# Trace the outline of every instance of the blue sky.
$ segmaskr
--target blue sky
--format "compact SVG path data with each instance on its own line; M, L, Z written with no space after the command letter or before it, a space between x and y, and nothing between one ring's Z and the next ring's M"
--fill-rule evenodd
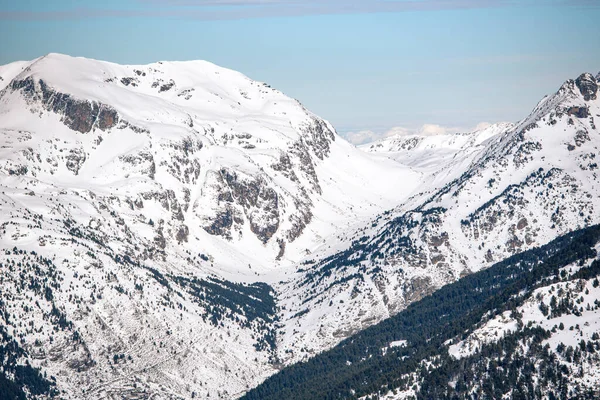
M242 72L252 78L266 82L299 100L316 113L332 122L340 132L358 142L381 136L393 128L397 132L409 131L438 132L469 129L482 122L515 121L525 116L543 95L555 91L563 81L585 71L597 73L600 69L600 0L592 0L203 0L107 0L102 2L79 0L0 0L0 64L38 57L51 51L124 63L137 64L165 60L204 59Z

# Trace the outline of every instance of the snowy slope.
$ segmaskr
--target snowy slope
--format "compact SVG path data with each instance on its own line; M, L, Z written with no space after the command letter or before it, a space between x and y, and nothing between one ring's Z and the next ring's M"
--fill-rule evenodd
M595 120L600 114L597 82L591 74L583 74L579 78L565 82L556 93L543 99L527 117L515 125L504 124L479 132L454 137L394 138L366 148L410 165L425 177L416 192L399 207L380 214L370 225L339 235L339 241L320 249L304 261L297 277L289 282L283 302L287 311L285 322L288 327L284 337L282 358L301 360L337 343L350 334L382 320L442 286L512 255L539 245L572 230L600 222L600 185L597 161L600 136ZM440 153L429 152L431 148L440 149Z
M33 364L56 378L64 397L148 396L158 393L168 397L213 396L230 399L275 372L278 311L276 285L293 269L294 263L320 245L326 236L353 226L409 196L421 175L391 160L383 160L364 153L338 137L331 125L278 91L237 73L206 62L164 62L143 66L124 66L92 60L52 54L30 62L11 64L0 69L4 88L0 93L0 246L7 251L2 258L3 277L2 296L8 300L4 322L13 338L19 337ZM389 179L406 181L403 187L388 186Z
M360 146L366 152L379 153L422 172L432 174L448 166L453 160L467 158L469 153L476 154L488 139L503 133L512 128L514 124L508 123L498 123L472 132L429 136L411 135L398 135L390 137L368 144Z
M600 345L597 290L600 285L600 261L598 254L600 239L600 225L594 225L561 236L544 245L515 255L486 269L474 273L448 285L411 305L394 316L350 337L334 348L305 362L285 369L249 392L244 398L265 400L287 398L306 400L328 398L359 399L441 399L452 398L471 399L492 398L497 399L530 398L535 399L598 398L600 387L597 373Z
M0 90L4 89L5 87L9 85L14 78L18 75L23 72L26 67L32 63L30 62L22 61L18 61L6 65L0 66Z
M329 124L310 113L297 102L263 84L252 81L240 74L205 62L161 63L145 66L125 66L52 54L33 62L17 75L2 96L1 127L4 140L18 140L20 144L5 150L16 154L4 157L4 171L9 172L32 163L30 175L42 181L84 190L90 188L128 198L132 201L167 198L176 221L154 212L143 213L150 219L165 219L165 229L189 231L189 242L198 237L210 252L221 252L223 256L243 249L245 254L229 261L235 265L249 253L256 255L256 264L269 265L277 258L289 257L292 261L315 244L315 235L301 235L308 225L313 232L329 233L357 216L366 217L407 196L416 185L420 175L391 162L386 165L376 162L337 137ZM408 181L404 188L391 187L386 184L389 178ZM228 239L235 245L223 250L220 238ZM13 76L19 64L7 66L7 76ZM249 186L257 186L258 192L250 191Z

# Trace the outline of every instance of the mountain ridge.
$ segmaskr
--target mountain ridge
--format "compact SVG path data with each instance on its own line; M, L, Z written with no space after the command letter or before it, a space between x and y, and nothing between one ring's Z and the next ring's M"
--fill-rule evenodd
M315 350L293 355L295 360L304 360L317 352L319 341L334 344L350 332L354 333L402 309L412 302L465 275L571 230L590 225L600 218L594 199L599 196L595 158L599 139L593 116L600 115L596 99L586 100L574 80L568 80L558 91L535 108L530 115L505 131L489 138L485 144L453 162L456 167L441 180L431 179L402 205L379 215L371 226L348 234L344 244L329 252L324 251L314 256L303 276L290 284L290 291L295 290L302 301L291 310L290 322L301 326L302 335L289 340ZM340 302L329 308L318 305L333 298Z

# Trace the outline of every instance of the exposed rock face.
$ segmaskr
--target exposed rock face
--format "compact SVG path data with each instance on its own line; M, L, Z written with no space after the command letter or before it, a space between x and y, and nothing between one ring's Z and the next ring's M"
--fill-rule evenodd
M117 112L113 109L105 106L101 106L97 119L97 124L99 128L103 131L105 131L113 127L117 124L119 120Z
M86 160L86 156L84 148L76 148L70 150L69 154L66 158L67 160L66 167L76 175L78 175L79 171Z
M138 86L138 82L139 82L136 78L132 77L122 77L120 81L123 85L127 86L131 85L135 87Z
M591 73L585 73L581 75L576 79L576 84L580 91L585 101L596 100L597 96L598 85L596 80Z
M229 202L234 202L241 205L249 222L251 230L265 244L276 232L280 223L279 218L278 195L266 182L261 176L255 179L240 179L235 171L231 171L226 169L221 169L220 173L229 191L222 194L225 200ZM223 222L229 222L228 218Z
M178 142L163 144L162 147L171 151L172 155L171 159L163 160L160 164L167 167L171 175L181 182L187 184L191 183L196 184L201 171L201 165L197 158L191 157L203 148L202 142L197 138L189 136Z
M210 225L204 227L205 230L212 235L216 235L221 236L227 239L231 239L231 229L235 220L233 216L235 212L230 206L226 206L224 210L215 216L212 220ZM236 219L237 222L241 224L243 221L240 219Z
M119 121L118 113L112 107L94 101L80 100L74 99L71 95L58 92L51 88L40 78L36 83L32 77L28 77L22 80L14 80L10 86L13 91L20 90L28 100L35 102L39 101L46 110L63 116L62 121L65 125L71 129L81 133L88 133L94 128L98 128L103 131L105 131L116 126Z
M299 168L310 183L312 185L312 189L321 195L322 190L319 184L319 180L315 170L315 167L306 144L301 140L294 143L291 148L291 152L300 162Z
M590 137L587 131L585 130L581 130L577 131L574 138L576 146L580 147L586 142L590 141Z
M160 86L159 91L159 93L162 92L168 91L174 87L175 85L175 83L172 79L171 81Z
M300 195L292 199L293 211L287 218L286 227L282 228L286 211L278 193L269 178L263 175L251 176L226 168L222 168L218 171L209 171L207 185L214 191L215 211L212 217L208 215L204 228L208 233L229 239L233 238L233 230L239 231L247 221L251 232L265 244L271 240L279 231L283 229L278 240L279 246L285 248L285 244L281 244L282 237L291 243L298 238L312 218L312 205L309 195L303 187L298 188ZM279 162L270 166L280 173L299 186L300 181L295 172L288 155L282 154ZM315 190L319 189L311 158L305 153L308 164L300 167L305 179L316 186ZM284 253L278 253L280 258Z
M302 200L296 200L295 205L297 212L289 217L292 224L292 228L287 232L286 236L289 241L292 242L298 238L302 233L304 229L311 221L313 217L312 210L311 212L312 204L306 199Z
M405 288L404 292L408 302L412 302L417 301L428 295L432 293L435 289L432 285L431 278L427 277L418 277L411 280L410 282Z
M153 156L151 152L147 151L141 151L136 154L129 154L119 157L122 162L126 164L125 167L128 171L133 172L138 172L145 175L154 180L156 171L156 164Z
M176 239L178 243L187 242L188 240L189 232L189 228L185 225L181 225L178 230L176 235Z
M173 218L179 221L184 221L184 216L183 212L176 195L173 190L170 189L166 191L166 202L162 202L164 207L171 210Z
M321 160L329 154L331 142L335 140L335 135L327 126L323 121L315 118L314 117L311 123L302 129L307 135L305 136L307 144L313 151L316 156Z
M589 110L587 107L583 107L573 106L568 109L567 112L568 115L572 115L578 118L585 118L589 117Z
M516 229L521 230L528 226L528 222L527 218L523 218L518 222L517 227L518 228Z
M289 179L294 182L298 182L298 179L294 171L289 155L284 152L281 152L279 158L279 162L275 163L271 166L274 170L281 173Z

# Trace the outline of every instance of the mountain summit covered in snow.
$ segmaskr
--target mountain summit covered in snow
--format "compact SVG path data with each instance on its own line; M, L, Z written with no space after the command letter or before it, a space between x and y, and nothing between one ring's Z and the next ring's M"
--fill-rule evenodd
M600 117L597 77L587 73L566 82L555 94L542 100L528 117L515 124L497 124L476 132L446 136L390 138L358 149L339 137L331 125L279 91L234 72L203 61L158 63L141 66L127 66L51 53L39 59L0 66L0 294L0 324L3 378L15 393L32 396L58 393L61 398L237 398L285 366L313 357L363 329L384 320L445 285L574 230L600 222L597 152L600 138L594 119Z
M92 60L51 54L26 64L18 63L3 67L2 132L7 141L16 140L24 145L11 147L13 156L4 160L3 170L15 176L30 176L51 185L61 186L64 182L83 191L94 188L134 204L135 219L153 220L156 224L142 236L156 245L145 247L149 253L158 254L166 248L170 239L191 244L200 239L203 249L223 256L241 252L244 262L252 252L258 265L289 258L295 261L315 244L313 230L326 235L358 216L366 216L407 195L418 180L418 175L393 163L383 164L375 161L338 138L332 126L305 109L301 104L264 84L206 62L161 62L146 66L124 66ZM399 191L389 187L383 175L393 178L408 177L415 183ZM160 211L140 206L144 201L159 205ZM239 260L231 255L230 263L239 269ZM222 249L224 241L235 244ZM341 162L349 158L354 162Z
M20 307L15 315L27 328L7 331L10 337L23 336L22 347L57 377L57 388L75 397L135 393L170 393L176 396L217 394L228 383L223 399L244 391L275 370L280 308L275 284L288 279L298 263L330 237L396 204L418 185L419 174L393 161L366 154L338 137L332 126L280 92L233 71L205 62L164 62L143 66L126 66L51 53L33 61L0 67L2 87L0 98L1 244L7 251L3 265L14 262L34 266L4 274L3 292L7 307ZM403 186L389 185L389 181L405 180ZM13 320L6 315L5 326L10 327ZM49 265L38 270L39 261Z

